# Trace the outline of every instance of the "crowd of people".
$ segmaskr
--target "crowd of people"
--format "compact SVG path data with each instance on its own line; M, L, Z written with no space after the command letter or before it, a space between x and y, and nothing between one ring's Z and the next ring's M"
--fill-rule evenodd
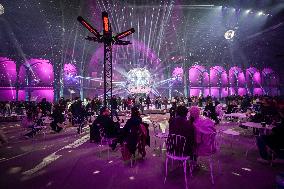
M165 109L170 113L169 126L169 133L181 135L186 137L188 142L187 147L187 153L193 156L197 156L196 149L200 152L203 143L201 140L200 133L205 133L209 134L216 131L214 126L220 122L224 113L242 112L247 114L250 121L257 122L264 122L276 125L271 134L258 136L257 141L258 146L262 159L267 160L271 158L270 151L280 154L280 149L284 148L284 143L282 139L284 135L284 118L284 102L278 97L256 96L230 96L220 99L202 96L185 98L183 97L176 97L169 99L166 97L163 98L159 96L154 98L138 96L130 96L126 98L117 97L114 95L108 102L111 108L103 106L102 99L97 97L93 99L88 99L81 101L79 97L72 100L61 98L58 103L53 103L47 102L45 98L40 102L0 102L0 108L2 116L9 116L14 112L19 115L26 115L22 121L22 126L30 129L30 131L24 135L29 138L34 137L38 131L34 126L43 124L43 117L51 117L52 119L50 126L53 131L58 133L62 131L62 124L67 120L74 126L78 126L77 131L79 134L86 121L90 122L92 116L96 115L96 119L93 121L90 132L91 140L97 142L101 139L102 130L107 138L114 138L111 146L114 150L118 144L126 146L130 154L136 151L137 146L141 155L145 157L145 145L150 145L149 125L142 122L141 114L143 110L152 108L159 109ZM119 120L118 111L131 110L131 117L121 129L120 125L125 120ZM201 109L204 115L200 118Z

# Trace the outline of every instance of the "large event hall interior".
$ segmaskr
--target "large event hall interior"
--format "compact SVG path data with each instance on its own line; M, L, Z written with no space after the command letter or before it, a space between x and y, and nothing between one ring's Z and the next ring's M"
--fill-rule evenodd
M208 189L284 189L284 4L284 0L0 0L0 189L43 189L75 189L79 188L112 189Z

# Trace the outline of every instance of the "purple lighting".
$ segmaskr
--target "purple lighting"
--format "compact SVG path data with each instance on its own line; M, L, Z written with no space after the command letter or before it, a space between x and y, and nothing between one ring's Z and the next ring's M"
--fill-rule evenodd
M10 87L15 85L16 81L16 66L15 62L7 58L1 57L0 58L0 86L10 86Z
M31 71L32 80L33 81L31 81L34 86L52 86L54 81L53 68L54 67L50 64L49 60L39 59L31 59L27 62L30 64L26 64L27 66L30 65L32 72Z
M78 79L74 77L77 76L77 69L74 65L69 63L70 64L64 64L64 84L66 85L70 85L77 84L78 80Z

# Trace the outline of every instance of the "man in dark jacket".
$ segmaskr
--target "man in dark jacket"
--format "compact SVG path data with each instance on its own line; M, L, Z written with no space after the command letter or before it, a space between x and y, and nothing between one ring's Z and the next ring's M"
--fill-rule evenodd
M110 101L111 105L111 110L112 108L111 112L113 116L115 116L118 121L119 121L119 118L117 110L118 108L118 103L117 99L115 95L113 95Z
M118 135L118 133L119 125L118 125L111 119L110 114L111 113L109 109L106 107L102 107L100 111L100 114L93 123L93 127L98 127L98 129L103 128L106 135L106 137L110 138L117 137Z
M178 106L176 110L176 117L172 119L170 123L169 124L169 134L174 134L183 136L186 138L186 142L184 150L185 155L192 155L193 153L195 141L195 134L193 125L187 118L188 109L184 106Z
M284 155L281 149L284 149L284 139L283 141L284 135L284 119L283 114L281 115L280 113L281 118L281 122L276 125L277 126L272 129L272 133L269 135L262 135L257 138L257 144L260 156L261 156L261 159L258 159L259 161L264 162L271 159L271 157L268 150L269 149L273 150L280 158L284 158Z

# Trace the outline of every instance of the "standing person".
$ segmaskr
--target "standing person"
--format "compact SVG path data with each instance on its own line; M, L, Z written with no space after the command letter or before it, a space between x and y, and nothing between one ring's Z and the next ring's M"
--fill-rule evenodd
M144 114L144 98L141 96L139 99L140 107L140 111L141 109L142 114Z
M162 107L162 102L163 104L162 99L160 95L158 98L158 109L161 109Z
M188 98L188 106L189 108L192 104L192 100L190 96Z
M120 96L117 98L118 108L119 111L122 110L122 100Z
M127 99L125 98L123 98L122 101L123 110L127 110Z
M147 109L148 111L151 103L151 100L149 96L149 94L146 99Z
M8 100L5 104L5 108L4 115L5 117L7 112L8 116L12 115L11 114L11 108L10 103Z
M61 124L63 123L65 119L63 114L62 109L59 104L55 104L54 107L54 108L53 112L51 116L53 119L53 120L50 125L53 131L54 131L58 133L63 129L62 127L58 126L59 122Z
M164 97L163 102L165 109L166 111L167 109L168 101L167 97Z
M118 112L117 113L118 105L117 99L115 95L113 95L110 101L112 111L111 109L111 112L113 116L115 116L118 121L119 121Z
M78 133L80 133L82 128L85 115L86 115L85 110L82 104L82 102L79 98L78 96L75 101L71 106L70 109L71 107L71 111L73 118L73 125L74 123L79 124L79 126L77 130Z
M176 116L176 109L177 107L176 102L172 102L172 105L170 109L169 108L170 117L169 121L170 123L172 119L173 120Z
M43 98L41 102L40 101L39 106L42 112L43 117L47 115L49 112L50 114L51 108L51 107L50 103L46 101L46 98Z
M155 109L159 109L159 97L157 97L159 96L155 97Z

